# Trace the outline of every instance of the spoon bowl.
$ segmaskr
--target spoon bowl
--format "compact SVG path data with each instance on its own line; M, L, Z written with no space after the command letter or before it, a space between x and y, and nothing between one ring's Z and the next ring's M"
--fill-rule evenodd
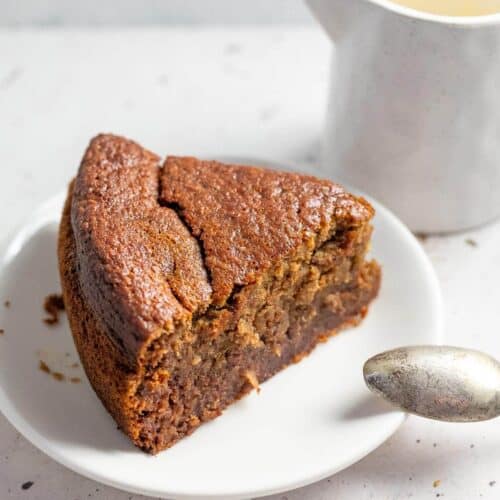
M414 346L400 348L381 353L369 359L364 365L363 372L365 381L369 389L404 411L424 417L443 421L458 422L473 422L491 419L500 415L500 363L489 355L473 350L448 346Z

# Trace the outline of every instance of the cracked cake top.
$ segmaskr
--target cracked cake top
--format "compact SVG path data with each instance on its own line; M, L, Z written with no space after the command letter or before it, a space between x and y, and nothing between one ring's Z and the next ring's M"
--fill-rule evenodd
M189 320L193 314L201 314L210 306L222 308L235 288L254 282L261 274L305 244L319 245L333 226L351 227L365 223L373 216L373 208L362 199L352 196L334 183L308 176L259 168L224 164L187 157L168 157L162 167L159 157L131 141L114 135L99 135L91 141L82 161L73 189L71 216L79 266L78 273L81 289L89 305L116 341L133 357L151 336Z

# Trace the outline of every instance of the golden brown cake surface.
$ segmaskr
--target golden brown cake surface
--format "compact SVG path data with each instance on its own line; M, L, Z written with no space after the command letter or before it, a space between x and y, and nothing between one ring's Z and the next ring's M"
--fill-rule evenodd
M291 362L309 352L316 343L346 325L358 322L379 288L380 272L376 263L364 260L371 232L372 207L363 199L353 196L336 184L304 175L169 156L162 166L159 157L126 139L104 134L91 141L70 191L61 225L59 244L59 258L65 302L75 342L92 385L117 422L138 446L150 452L160 451L196 428L200 423L219 414L223 408Z

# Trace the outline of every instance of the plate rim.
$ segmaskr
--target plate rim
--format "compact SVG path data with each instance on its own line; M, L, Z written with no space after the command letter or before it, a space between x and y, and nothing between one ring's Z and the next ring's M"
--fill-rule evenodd
M327 467L316 474L269 488L260 488L253 491L200 494L185 492L148 489L137 487L132 478L129 482L115 480L106 475L88 467L81 466L77 460L69 460L66 454L55 448L45 436L33 428L27 419L17 410L0 383L0 411L14 428L38 449L54 460L76 473L111 487L137 494L176 499L224 499L228 500L271 495L289 491L312 484L331 476L349 467L368 455L380 446L396 432L409 415L400 411L396 424L387 425L387 429L375 440L362 447L356 454L343 461L337 463L335 467ZM437 275L429 258L417 239L398 217L378 201L356 188L343 184L348 190L364 197L375 207L377 213L397 227L399 232L411 246L414 253L424 265L432 296L430 303L434 304L435 326L431 343L442 344L444 332L444 312L442 292ZM16 254L15 248L20 246L44 223L44 219L37 219L37 215L46 212L48 207L58 203L61 207L66 194L65 189L48 198L20 220L11 233L6 236L0 248L0 275L12 256ZM319 171L315 175L299 163L295 162L269 160L258 158L227 156L218 156L218 160L235 162L245 165L260 165L264 167L299 172L328 179L325 172Z

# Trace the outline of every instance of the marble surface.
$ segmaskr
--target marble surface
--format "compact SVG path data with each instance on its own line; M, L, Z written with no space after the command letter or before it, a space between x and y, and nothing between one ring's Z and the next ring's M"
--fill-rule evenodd
M121 0L89 0L78 2L69 2L65 0L22 0L1 0L0 5L0 26L94 26L105 25L124 26L168 25L180 23L185 24L264 24L312 24L314 21L311 13L303 0L227 0L212 0L208 1L192 0Z
M84 147L92 135L103 130L131 136L154 150L176 154L248 156L298 162L314 172L325 105L330 46L325 36L315 28L247 28L233 29L207 28L186 29L26 30L0 30L0 234L3 241L36 205L64 188L75 171ZM278 499L424 499L441 497L460 500L500 498L500 427L496 421L468 425L438 423L410 417L391 439L362 461L337 475L310 486L269 498ZM438 273L445 301L446 343L481 349L500 358L497 311L500 297L500 222L465 234L420 239ZM96 483L67 470L34 448L0 416L0 499L143 499Z

